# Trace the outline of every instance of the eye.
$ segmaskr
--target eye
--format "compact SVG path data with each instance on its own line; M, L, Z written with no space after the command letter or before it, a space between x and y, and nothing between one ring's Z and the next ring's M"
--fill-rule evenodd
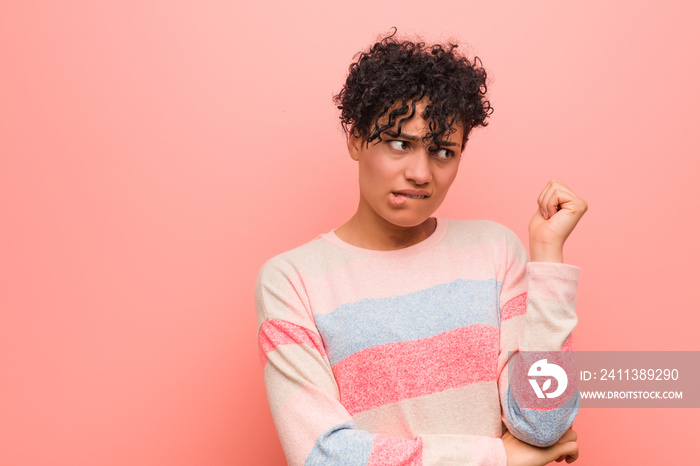
M389 140L387 142L392 149L399 151L404 151L408 150L410 146L409 145L408 141L402 140Z
M455 153L451 150L443 147L433 147L429 149L431 153L441 160L448 160L454 157Z

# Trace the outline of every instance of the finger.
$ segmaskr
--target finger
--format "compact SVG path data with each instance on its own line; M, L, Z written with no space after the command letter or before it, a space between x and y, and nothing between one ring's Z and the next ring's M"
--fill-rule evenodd
M546 213L544 209L542 208L544 196L549 185L546 185L540 193L537 200L537 203L539 211L542 216L542 217L546 218Z
M563 443L571 441L576 441L578 434L572 429L574 428L569 428L562 436L557 443ZM555 462L560 462L566 460L567 463L575 462L579 455L578 448L576 452L570 455L563 455L556 459Z
M563 209L567 210L569 214L572 214L578 218L579 218L588 210L588 205L586 201L578 196L572 191L568 189L561 189L557 188L551 192L551 198L546 201L548 210L551 211L552 216L557 211Z
M570 195L575 197L575 194L565 185L559 180L553 179L546 186L541 193L538 199L538 203L541 212L544 218L548 219L560 209L557 209L558 203L552 206L549 201L555 192L562 190L570 193Z
M565 459L566 463L572 463L578 459L579 458L579 454L578 447L575 453L571 455L567 455Z
M583 214L588 208L586 201L577 196L572 190L561 181L556 179L552 179L547 184L538 197L538 207L541 214L544 219L548 219L557 212L563 208L562 204L566 201L568 210L574 210ZM553 201L553 196L561 192L568 193L567 199L561 199L555 203Z
M552 452L551 458L566 457L566 461L570 463L578 458L578 444L574 441L569 441L571 442L559 443L547 448Z
M539 193L537 201L538 205L541 204L545 194L550 186L552 184L553 180L550 180Z
M554 186L547 194L542 205L547 214L546 218L548 219L558 211L558 207L566 203L571 202L576 198L574 194L558 186Z
M558 183L560 183L559 180L551 179L545 186L540 193L537 202L540 207L540 211L546 219L546 211L542 207L544 199L546 198L551 191L552 187Z

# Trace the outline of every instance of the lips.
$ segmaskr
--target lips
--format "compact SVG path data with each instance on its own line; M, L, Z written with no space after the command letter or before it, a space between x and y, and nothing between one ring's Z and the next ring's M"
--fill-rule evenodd
M395 197L404 196L408 198L415 199L424 199L429 197L430 193L426 191L418 190L400 190L402 191L392 192Z

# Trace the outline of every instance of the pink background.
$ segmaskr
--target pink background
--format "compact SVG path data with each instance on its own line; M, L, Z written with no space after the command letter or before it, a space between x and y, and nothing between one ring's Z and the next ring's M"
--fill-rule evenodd
M331 97L340 88L353 55L393 26L435 42L452 37L469 44L491 73L490 95L495 111L490 125L472 136L453 189L438 215L459 218L489 218L508 225L525 241L538 192L550 178L560 178L589 202L590 209L567 243L564 260L582 267L576 346L584 350L699 350L697 291L700 250L697 239L700 190L697 134L700 70L696 21L700 12L691 2L584 1L335 2L127 1L99 2L83 0L44 2L14 0L0 5L0 465L165 465L284 464L267 404L257 352L253 284L263 261L342 224L355 211L357 196L356 167L348 156ZM586 409L577 418L582 464L694 464L698 409Z

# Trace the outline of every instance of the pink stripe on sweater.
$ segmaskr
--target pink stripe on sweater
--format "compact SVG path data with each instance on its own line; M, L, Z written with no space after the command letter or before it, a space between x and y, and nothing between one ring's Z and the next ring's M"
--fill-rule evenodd
M573 334L570 334L563 344L561 350L564 351L572 351L574 350L573 339Z
M367 466L387 466L391 465L410 466L422 466L422 439L418 437L414 439L400 439L380 434L376 434L370 456Z
M327 357L322 341L319 335L308 329L280 319L268 319L262 323L259 333L259 350L262 366L264 367L267 361L267 354L275 349L278 345L297 344L305 344L313 348L317 349L322 356Z
M351 415L386 404L483 381L496 381L499 333L497 328L487 325L473 325L460 328L424 339L381 345L357 352L338 363L333 367L343 404Z
M526 313L526 309L527 293L523 293L511 299L503 306L501 314L501 321L504 321L508 319L522 315Z

